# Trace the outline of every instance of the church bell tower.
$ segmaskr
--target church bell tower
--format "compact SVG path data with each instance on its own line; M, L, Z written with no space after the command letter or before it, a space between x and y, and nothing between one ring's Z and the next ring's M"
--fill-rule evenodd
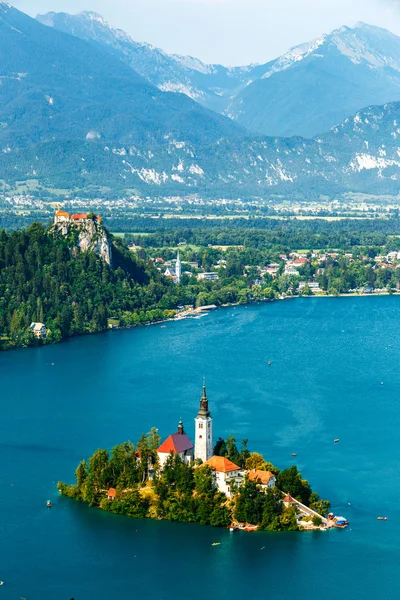
M206 386L204 381L202 392L202 396L200 400L200 408L196 418L195 419L195 459L200 459L205 463L213 454L212 418L208 406L208 400L206 392Z

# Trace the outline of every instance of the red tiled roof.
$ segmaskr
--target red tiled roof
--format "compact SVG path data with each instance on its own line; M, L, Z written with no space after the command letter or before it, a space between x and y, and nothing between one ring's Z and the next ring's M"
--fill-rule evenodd
M107 493L107 496L110 497L115 498L116 496L116 489L112 488L110 488Z
M290 494L287 494L284 499L283 502L286 503L295 503L295 501L291 496Z
M158 449L157 452L164 453L170 453L171 451L176 454L192 449L194 447L188 436L185 434L176 433L169 436Z
M64 217L69 218L70 216L68 212L63 211L59 210L60 211L57 211L55 216L58 217Z
M240 469L240 467L235 464L227 458L218 456L213 456L203 464L210 466L213 470L226 473Z
M89 214L84 213L82 214L73 214L71 217L71 219L79 220L82 219L87 219L88 215Z
M272 473L268 471L265 471L253 469L248 473L248 477L250 481L256 481L260 480L262 484L267 485L270 479L276 476Z

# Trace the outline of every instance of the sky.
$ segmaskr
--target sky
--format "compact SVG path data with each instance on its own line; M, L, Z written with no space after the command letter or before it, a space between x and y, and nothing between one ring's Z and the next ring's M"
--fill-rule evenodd
M150 43L168 52L194 56L210 63L220 63L229 66L266 62L280 55L293 46L312 39L343 25L351 26L360 21L384 27L400 35L400 0L10 0L16 7L32 16L50 11L74 13L86 10L98 12L112 25L125 30L137 41Z

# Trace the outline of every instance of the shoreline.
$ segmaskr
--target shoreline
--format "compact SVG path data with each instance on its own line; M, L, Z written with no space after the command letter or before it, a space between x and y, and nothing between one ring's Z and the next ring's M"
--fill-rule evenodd
M173 317L168 318L164 320L137 324L126 325L122 326L118 325L114 325L102 331L84 333L80 335L72 336L53 343L16 347L9 348L5 350L0 350L1 353L5 352L30 348L39 348L64 343L75 338L96 335L102 333L109 333L113 331L134 329L136 328L163 325L169 322L175 322L207 316L211 310L213 311L240 306L245 306L261 304L272 303L279 301L284 301L300 299L317 298L339 298L343 297L347 298L352 297L356 298L367 297L400 296L400 292L395 292L391 294L386 292L368 293L345 293L337 295L327 294L316 294L300 296L288 296L271 299L263 299L247 302L242 304L238 303L226 304L219 306L215 306L205 310L201 307L194 309L188 310L186 315L182 312Z

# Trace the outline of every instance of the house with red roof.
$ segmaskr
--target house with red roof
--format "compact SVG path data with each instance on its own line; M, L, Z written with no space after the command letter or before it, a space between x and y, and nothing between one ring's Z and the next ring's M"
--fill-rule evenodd
M177 433L171 434L161 445L158 449L157 452L161 468L163 468L171 452L180 456L180 459L188 463L192 463L194 459L194 446L188 436L185 434L182 419L179 423Z
M254 469L253 469L248 472L248 480L254 482L258 482L261 486L263 490L266 490L275 487L276 483L276 477L272 472Z
M219 491L225 494L229 499L232 494L231 488L233 484L238 487L243 483L244 479L240 467L225 457L213 456L202 464L208 466L213 470L214 482Z

